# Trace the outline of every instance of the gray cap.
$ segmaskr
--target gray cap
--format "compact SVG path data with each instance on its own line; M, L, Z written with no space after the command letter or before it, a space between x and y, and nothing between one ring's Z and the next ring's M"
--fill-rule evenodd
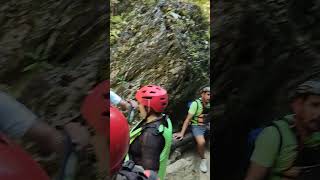
M319 81L309 80L311 81L307 81L297 86L297 87L289 96L290 100L291 99L295 98L301 95L311 94L316 95L320 95L320 81Z
M206 87L202 87L200 90L200 93L206 92L210 92L210 86L204 86Z

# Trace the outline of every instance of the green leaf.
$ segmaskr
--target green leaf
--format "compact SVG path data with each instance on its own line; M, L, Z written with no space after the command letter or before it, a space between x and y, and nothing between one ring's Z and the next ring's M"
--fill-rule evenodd
M112 16L111 18L111 22L114 23L120 23L122 21L122 17L120 16Z
M37 68L38 68L39 64L37 61L36 63L34 63L25 67L26 68L23 68L22 72L25 72L33 70Z

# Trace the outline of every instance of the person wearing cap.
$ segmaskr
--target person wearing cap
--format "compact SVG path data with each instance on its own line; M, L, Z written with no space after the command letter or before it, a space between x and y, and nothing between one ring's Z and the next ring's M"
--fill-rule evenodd
M258 136L255 143L255 147L250 159L250 165L245 180L260 180L265 179L269 180L292 179L318 179L320 170L319 168L320 160L320 93L320 81L306 81L298 86L289 96L289 101L293 114L288 115L273 123L276 123L279 129L271 126L266 127Z
M188 115L184 121L181 131L177 133L174 133L173 136L177 139L182 140L184 136L188 126L191 121L191 127L192 133L195 138L197 145L197 149L200 157L201 157L200 169L203 173L207 172L207 162L205 156L205 140L204 135L206 131L206 127L205 122L206 117L209 112L210 108L210 87L204 87L200 89L200 95L201 97L192 102L190 107L188 111Z

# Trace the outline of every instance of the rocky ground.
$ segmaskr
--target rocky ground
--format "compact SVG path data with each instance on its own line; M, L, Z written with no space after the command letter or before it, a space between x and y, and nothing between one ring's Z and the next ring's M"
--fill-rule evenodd
M205 157L207 158L208 162L208 172L206 173L202 173L199 169L200 159L195 149L190 149L182 155L180 159L169 165L168 164L167 171L166 180L182 180L180 179L187 180L209 180L210 178L210 149L207 149L205 153Z

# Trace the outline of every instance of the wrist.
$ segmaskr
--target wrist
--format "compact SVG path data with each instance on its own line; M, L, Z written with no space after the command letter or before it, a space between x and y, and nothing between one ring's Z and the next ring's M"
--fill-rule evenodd
M75 152L75 146L72 142L71 138L69 134L66 130L63 130L62 133L64 138L63 141L64 146L63 155L60 163L59 178L57 179L62 179L66 176L66 172L67 166L69 159L70 158L72 153Z

